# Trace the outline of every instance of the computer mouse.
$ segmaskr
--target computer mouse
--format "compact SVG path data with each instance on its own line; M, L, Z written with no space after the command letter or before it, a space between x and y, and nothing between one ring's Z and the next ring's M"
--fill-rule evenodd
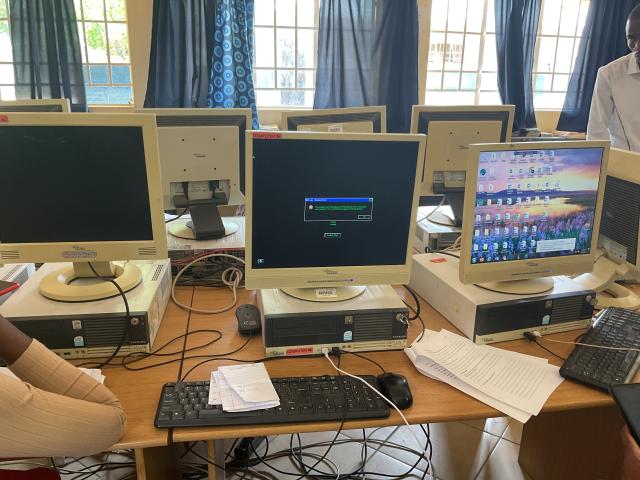
M252 304L242 304L236 308L236 316L238 323L238 330L241 335L251 335L261 332L261 318L259 308Z
M400 409L404 409L408 408L412 405L413 399L408 383L405 377L401 375L388 372L378 376L377 378L381 391L381 393Z

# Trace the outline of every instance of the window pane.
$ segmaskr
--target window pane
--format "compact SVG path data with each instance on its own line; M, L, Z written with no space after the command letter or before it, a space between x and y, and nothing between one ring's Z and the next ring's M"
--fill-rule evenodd
M256 71L256 88L275 88L275 74L273 70L264 70L260 69Z
M568 88L569 79L569 75L561 74L557 75L554 75L553 88L554 91L559 92L566 92Z
M13 64L0 64L0 84L5 85L11 85L15 83Z
M112 83L117 84L131 84L131 77L130 66L129 65L125 66L111 66L112 79Z
M481 91L497 91L498 86L497 81L497 73L483 72L481 79Z
M557 0L552 0L543 2L543 8L541 21L542 25L541 31L543 35L557 35L560 18L560 11L562 2Z
M537 67L537 72L553 72L556 44L556 37L542 37L538 39L539 45L539 49Z
M534 92L550 91L552 84L552 75L548 74L536 74L534 82Z
M494 0L489 0L487 5L486 26L486 32L491 33L495 33L495 19Z
M278 90L257 90L256 93L257 99L257 103L262 106L281 106L280 99L280 94Z
M564 103L565 93L539 93L534 95L534 107L542 109L561 109Z
M478 70L480 47L480 35L467 34L465 40L464 56L463 65L463 70Z
M255 51L256 67L274 67L274 28L263 28L257 27L255 30Z
M468 8L466 30L468 32L473 32L480 33L482 30L482 24L484 8L484 0L470 0L468 3ZM486 16L492 15L494 11L488 11Z
M448 31L463 32L465 24L465 14L467 7L467 0L449 0L448 16L447 21L447 27Z
M277 88L294 88L294 70L278 70L277 75Z
M490 71L497 71L497 61L496 44L495 35L486 35L483 56L483 62L482 66L483 70Z
M274 7L273 0L258 0L254 5L254 17L255 25L267 25L272 26L274 22Z
M279 26L295 26L295 0L276 0L276 24Z
M555 72L568 73L571 71L572 64L571 66L572 59L574 38L558 38L558 44L557 53L555 67Z
M129 63L129 58L128 33L126 24L114 23L108 23L110 61L116 63Z
M578 18L577 33L581 37L584 27L589 7L590 1L588 0L582 0L580 7L580 13Z
M78 22L77 24L79 40L80 44L82 60L83 63L87 63L86 52L84 31L82 22Z
M108 20L119 21L127 21L126 12L125 0L106 0L107 16Z
M442 72L427 72L427 90L441 90Z
M445 36L444 33L434 33L432 32L430 36L430 41L428 63L428 69L435 69L439 70L442 69L444 58L444 40Z
M0 86L0 100L14 100L16 99L15 94L15 87L13 86Z
M560 25L560 35L568 35L572 36L575 35L577 22L579 16L580 6L580 0L563 0L562 5L562 13Z
M314 27L315 23L315 4L314 0L297 0L297 25L300 27Z
M503 103L501 99L498 91L493 92L481 92L479 99L479 104L484 105L498 105Z
M280 96L281 104L287 106L304 106L305 102L305 92L292 90L280 90Z
M13 61L11 41L9 32L9 28L8 21L0 21L0 62L11 62Z
M475 100L475 94L472 92L430 92L426 97L426 105L473 105Z
M84 20L104 20L104 7L103 0L82 0L83 13L82 11Z
M297 59L297 66L300 68L312 68L315 66L314 57L315 46L314 37L314 30L298 30Z
M463 34L449 34L447 37L447 42L444 54L445 57L444 70L460 70L462 60Z
M131 103L132 97L132 87L113 86L108 88L108 92L109 104L127 104Z
M277 35L278 56L277 67L294 67L294 29L287 29L277 28Z
M315 75L314 71L309 70L297 71L297 79L296 88L310 89L314 88L314 79Z
M447 14L448 4L448 0L433 0L432 4L431 15L431 29L438 31L444 31L446 28Z
M460 74L457 72L445 72L443 79L443 90L459 90L459 84Z
M6 0L0 0L0 18L8 18L6 2Z
M475 91L477 82L477 73L462 73L461 78L461 90L469 91Z
M107 63L107 49L105 31L105 23L100 23L86 22L85 27L88 55L88 61L91 63Z
M109 78L108 65L89 65L90 76L90 80L92 84L110 84Z

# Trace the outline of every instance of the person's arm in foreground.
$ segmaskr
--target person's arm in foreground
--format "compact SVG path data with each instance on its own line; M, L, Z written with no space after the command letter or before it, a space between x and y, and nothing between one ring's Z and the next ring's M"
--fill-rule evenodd
M118 399L104 386L53 353L37 341L25 335L0 315L0 357L5 359L11 370L20 380L0 373L0 458L25 457L80 456L98 453L107 450L123 436L126 424L126 416Z

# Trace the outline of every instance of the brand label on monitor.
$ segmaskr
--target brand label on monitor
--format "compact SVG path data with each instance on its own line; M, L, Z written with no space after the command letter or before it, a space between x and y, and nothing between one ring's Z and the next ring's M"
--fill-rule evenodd
M254 132L253 134L253 138L262 139L278 139L282 138L282 134L281 133L273 132Z
M319 288L317 289L316 290L316 297L319 298L337 298L337 289L335 288Z
M341 133L343 132L343 128L342 124L335 124L333 125L329 125L328 128L328 132L337 133Z
M97 252L90 250L75 250L73 251L66 251L62 252L62 257L66 259L70 259L91 258L97 258Z

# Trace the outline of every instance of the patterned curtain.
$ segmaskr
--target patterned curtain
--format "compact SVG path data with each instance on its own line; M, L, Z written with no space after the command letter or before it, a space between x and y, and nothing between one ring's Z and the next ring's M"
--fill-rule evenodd
M213 108L251 108L253 113L253 128L258 130L259 126L257 115L256 100L253 79L253 65L254 33L253 29L254 17L254 0L218 0L216 5L212 64L208 98L208 107Z

